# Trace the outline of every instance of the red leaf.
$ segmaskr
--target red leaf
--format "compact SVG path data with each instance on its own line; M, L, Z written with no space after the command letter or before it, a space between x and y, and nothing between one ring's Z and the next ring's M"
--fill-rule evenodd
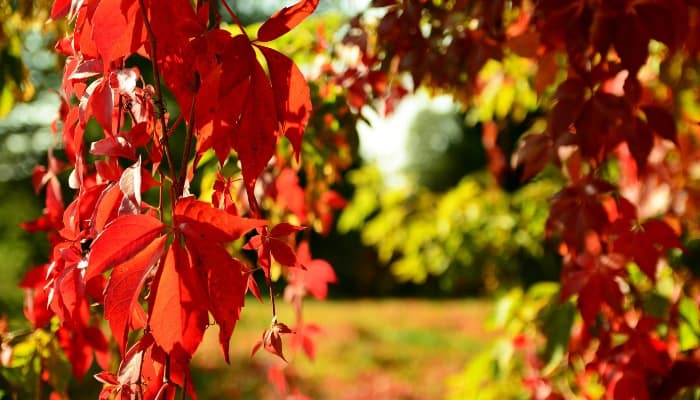
M175 212L175 226L187 236L200 240L216 242L229 242L238 239L254 228L265 226L268 221L257 219L245 218L233 215L223 210L211 206L211 204L196 200L193 196L181 199L176 205Z
M131 347L122 361L117 374L117 378L120 384L122 399L130 399L137 396L133 391L135 387L139 387L143 388L142 398L145 400L151 400L158 399L157 395L161 390L164 385L165 365L165 353L155 345L152 335L147 333L136 343Z
M118 211L119 215L138 214L142 211L141 210L142 174L140 157L137 162L124 170L119 181L119 186L120 190L124 195Z
M130 258L139 252L160 235L165 227L158 219L148 215L126 215L118 218L106 226L105 230L98 235L92 244L84 279L87 281L108 269Z
M284 241L279 239L284 238L306 228L286 223L281 223L272 228L268 235L267 245L273 257L281 264L288 266L297 266L297 259L293 249Z
M67 15L72 7L73 0L55 0L50 13L50 19L55 20L64 16Z
M128 132L115 135L109 135L103 139L92 143L90 151L91 154L127 158L131 160L136 160L136 148L145 145L151 138L147 131L148 125L142 122L137 124Z
M147 39L147 35L138 0L101 0L97 5L92 21L92 25L99 28L93 30L92 35L97 50L106 66L121 57L126 57L137 51Z
M153 342L153 338L150 334L146 334L136 343L128 351L120 364L117 377L119 382L124 385L129 385L138 383L141 378L141 365L143 365L144 354L148 348L152 346Z
M113 134L113 115L115 107L114 96L113 91L107 80L101 78L92 83L83 96L89 96L87 104L87 110L85 114L81 119L81 123L87 123L86 119L91 115L94 116L97 121L103 128L106 134L110 135Z
M573 248L582 248L586 233L590 231L600 234L609 223L608 215L602 203L605 193L611 191L612 187L609 183L598 180L580 182L576 185L568 187L557 193L551 201L551 211L546 223L547 234L550 235L554 232L559 232L562 237L562 241Z
M574 294L578 293L579 297L577 303L584 321L589 324L593 324L604 303L614 312L621 313L622 309L623 295L616 279L624 273L625 259L618 255L592 255L588 253L583 253L577 257L576 264L564 271L562 275L562 282L561 299L565 299Z
M247 280L247 290L250 291L259 302L262 303L262 298L261 294L260 289L253 275L252 271L248 271L246 272Z
M646 27L649 31L651 37L664 43L673 50L677 49L685 43L688 48L691 40L685 41L693 36L697 37L697 23L691 24L695 30L689 33L691 18L688 17L693 14L688 7L694 6L697 8L700 4L697 0L690 0L686 1L678 0L672 0L667 2L652 4L654 3L641 3L635 6L635 10Z
M65 266L54 279L53 288L53 298L51 304L52 308L62 322L69 322L75 324L87 324L88 307L87 300L85 293L85 286L81 280L82 272L77 266L77 260L70 265ZM81 256L76 248L72 247L64 250L79 260Z
M241 262L234 258L222 247L216 244L197 240L190 240L186 237L187 246L194 256L195 269L204 273L210 306L210 310L220 328L219 333L219 339L226 362L229 362L229 346L230 338L237 322L240 318L240 311L244 304L244 298L248 283L248 276L244 273L245 267Z
M116 158L110 158L106 160L95 160L95 167L96 171L102 181L112 181L110 182L118 181L123 171Z
M212 194L212 206L216 208L221 209L232 215L239 215L232 194L233 179L230 177L225 178L219 173L217 173L217 177L213 187L214 192Z
M158 54L159 60L171 53L180 50L183 44L188 42L190 38L193 38L206 32L206 24L200 24L197 19L191 0L145 0L146 8L148 12L148 18L154 33L157 38ZM150 46L147 50L150 52Z
M171 246L157 277L152 286L151 290L155 293L151 307L149 324L154 340L167 354L178 348L185 351L191 356L199 345L208 322L206 310L200 299L195 296L191 286L196 278L188 259L188 255L176 240Z
M277 390L278 394L283 397L287 392L287 384L286 379L283 368L275 364L271 364L268 368L267 372L267 376L268 382L272 383Z
M35 328L40 328L48 324L54 314L48 306L48 293L45 288L46 284L46 275L49 264L44 264L35 267L27 271L23 279L19 284L20 287L25 289L24 310L25 317L33 324Z
M283 238L288 236L292 234L305 229L305 227L296 226L288 223L280 223L271 229L269 236L276 238Z
M299 220L302 224L306 223L307 215L307 210L305 198L306 194L299 184L299 179L296 172L291 168L284 168L277 176L275 180L275 199L280 205L293 213Z
M608 385L606 398L617 400L649 400L648 385L647 380L644 375L639 370L630 369L621 373Z
M245 104L243 113L241 117L240 126L233 138L233 148L237 153L241 164L244 181L251 203L256 203L254 195L254 184L258 177L266 167L274 152L277 139L275 133L277 129L278 120L275 110L274 94L270 82L261 66L256 62L252 76L249 98Z
M56 333L58 341L66 356L70 362L73 375L78 379L82 378L89 369L93 360L93 353L89 344L79 330L72 330L62 326Z
M94 377L97 380L102 383L114 385L118 385L119 383L116 376L113 373L105 371L102 371L102 372L95 374Z
M291 345L295 348L301 348L310 360L314 360L316 352L313 336L321 333L322 331L318 325L312 324L302 324L295 327L295 333L291 339Z
M669 140L677 145L678 145L676 124L674 118L669 112L662 108L657 106L643 106L642 109L645 113L648 125L656 134L665 139Z
M260 248L264 245L261 235L257 235L250 238L250 239L243 247L243 249L248 250L256 250Z
M650 220L640 225L637 221L628 219L620 219L611 226L612 250L625 255L633 259L644 273L653 281L655 281L658 260L671 248L682 248L679 236L664 220Z
M139 301L143 285L150 274L152 268L162 256L167 236L160 236L139 253L114 268L106 288L104 299L105 319L109 321L110 327L122 355L124 355L127 336L133 313L144 314Z
M281 334L293 333L291 329L286 324L277 322L277 317L274 317L270 327L263 332L261 340L255 344L252 350L251 357L262 347L267 351L279 357L283 360L286 361L286 360L283 354L283 347L281 338Z
M649 54L648 47L649 37L640 19L635 15L629 13L617 19L617 25L616 34L613 40L615 48L621 59L622 66L629 70L631 75L635 75L638 71L645 63Z
M32 183L34 190L35 194L39 194L41 188L52 178L53 174L47 171L46 167L38 165L34 167L32 174Z
M292 145L298 162L300 154L303 134L311 114L312 107L309 88L305 78L294 62L290 59L277 51L263 46L259 46L267 62L272 86L275 96L275 102L277 114L281 127L282 134L288 138Z
M297 266L297 258L295 253L290 246L286 243L278 239L272 238L269 242L269 246L272 256L281 264L287 266Z
M100 54L98 52L93 38L94 24L93 17L99 2L87 2L86 5L84 0L77 0L84 4L76 10L76 21L73 40L70 46L70 53L74 54L78 51L84 58L93 59L100 58Z
M24 229L30 232L42 231L46 231L54 229L59 229L63 226L61 220L64 213L64 209L60 183L56 178L48 179L48 183L46 186L46 195L44 212L42 216L33 221L22 223L20 226Z
M91 217L93 229L95 234L103 231L106 224L113 220L117 215L118 206L121 202L123 196L122 192L117 184L112 184L105 188L97 200L92 217Z
M306 269L298 268L290 271L289 279L293 286L298 286L309 292L313 297L324 300L327 296L328 288L328 283L333 283L338 281L336 275L330 264L324 260L320 259L312 259L308 242L304 241L299 244L296 252L298 261Z
M101 155L113 157L119 157L134 160L136 159L136 152L133 146L125 140L123 136L118 135L116 136L110 136L92 143L90 149L90 153L96 155Z
M521 181L525 181L536 175L543 170L547 163L551 161L554 155L553 148L553 141L549 134L537 134L529 135L521 141L517 149L513 154L511 160L511 167L515 168L519 166L523 166L523 171L521 175Z
M627 135L627 142L629 150L637 165L638 171L643 171L646 166L648 157L653 147L654 141L653 134L647 125L642 120L637 118L635 121L636 130L630 130Z
M313 13L318 5L319 0L301 0L291 6L285 7L278 11L262 24L258 30L258 40L265 42L273 40L291 30L308 16Z
M226 107L219 101L223 93L229 94L233 87L224 87L224 82L241 80L251 72L248 65L255 61L255 55L248 39L241 34L232 39L230 32L219 29L212 29L188 42L187 46L181 47L168 54L161 54L164 79L173 92L184 115L189 115L192 104L192 97L196 95L195 110L195 123L200 131L214 119L226 120L235 115L234 122L240 114L240 107ZM238 63L234 62L227 66L227 59L238 59ZM198 132L198 150L200 145L202 132ZM211 134L211 127L209 127L204 136ZM232 100L244 97L238 93ZM206 147L211 148L212 142ZM227 72L222 76L222 70Z

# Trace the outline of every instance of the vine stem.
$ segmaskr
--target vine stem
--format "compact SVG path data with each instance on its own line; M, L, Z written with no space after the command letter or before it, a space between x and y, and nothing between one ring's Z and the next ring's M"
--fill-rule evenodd
M183 153L182 163L179 178L176 184L175 190L179 197L183 192L187 174L187 168L194 134L195 114L196 96L193 96L189 118Z
M120 92L119 95L118 112L117 121L117 125L115 133L117 134L120 132L123 115L123 98ZM120 64L120 68L123 69L124 67L124 63L123 58Z
M160 81L160 74L157 62L157 53L156 38L149 21L144 0L139 0L139 3L144 23L149 39L152 61L152 67L154 78L154 82L155 94L157 98L154 102L158 109L158 119L161 127L162 135L160 139L160 143L165 155L168 165L170 178L174 181L176 176L174 170L171 153L168 140L168 133L167 124L165 120L165 109ZM175 199L172 199L174 204Z
M220 0L220 1L229 14L233 20L245 36L246 32L244 27L240 20L232 9L231 9L226 0Z
M272 314L274 318L275 317L277 316L276 309L275 299L274 294L272 283L267 278L267 282L269 290L269 294L271 301Z
M166 352L165 359L164 370L164 374L163 379L166 384L170 384L172 382L170 378L170 368L171 370L170 361L170 355Z
M116 131L117 135L120 132L123 113L123 100L121 94L119 96L118 108L118 112L117 123Z
M187 376L185 373L184 379L183 386L181 394L181 400L186 400L186 396L188 381Z
M165 178L163 172L159 170L160 180L159 195L158 208L160 216L160 219L163 220L164 216L164 205L163 198L165 182Z

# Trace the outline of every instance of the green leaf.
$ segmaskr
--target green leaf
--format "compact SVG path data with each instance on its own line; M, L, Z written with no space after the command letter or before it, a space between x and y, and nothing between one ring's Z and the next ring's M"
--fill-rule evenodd
M572 327L576 313L576 307L572 301L568 301L562 304L552 303L543 311L541 327L544 334L547 338L547 342L544 353L544 357L548 362L542 373L548 374L554 370L564 358L567 350L571 334Z
M489 327L496 329L505 327L508 322L512 319L522 302L523 293L521 288L514 288L497 301L493 314L489 323Z
M683 297L679 303L679 312L682 317L679 328L679 333L680 349L683 351L692 349L698 347L700 344L700 315L697 304L689 298Z
M657 293L651 293L644 301L643 307L646 312L651 316L652 316L664 319L668 316L668 314L670 307L670 303L668 298L664 296Z
M25 366L29 364L35 355L36 351L36 344L34 340L29 339L15 345L13 349L12 359L9 367L16 368Z

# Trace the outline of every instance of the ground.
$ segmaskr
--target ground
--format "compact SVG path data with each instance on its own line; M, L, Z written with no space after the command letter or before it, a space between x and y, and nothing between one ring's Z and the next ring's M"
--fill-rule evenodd
M315 399L353 400L358 399L438 399L445 392L444 379L451 374L460 371L471 357L488 344L491 334L484 330L484 323L491 310L491 303L479 300L441 301L415 300L365 300L349 301L308 302L305 307L305 320L320 324L324 334L317 337L317 352L315 361L311 362L300 354L285 350L290 363L286 368L303 392ZM218 344L216 327L209 330L200 349L193 360L195 385L200 398L275 399L280 398L273 387L265 382L265 365L279 362L270 354L261 351L250 360L250 351L270 320L269 304L260 304L252 300L247 303L241 320L232 338L231 351L231 366L226 366ZM280 321L292 323L293 313L287 304L279 307Z

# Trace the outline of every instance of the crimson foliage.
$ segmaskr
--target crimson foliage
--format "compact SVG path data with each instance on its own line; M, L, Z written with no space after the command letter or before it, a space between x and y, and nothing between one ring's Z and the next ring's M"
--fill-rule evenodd
M173 398L178 388L196 398L191 382L189 364L209 325L219 325L219 339L225 360L229 360L229 343L249 289L260 299L260 291L252 274L261 269L269 286L273 261L300 272L289 272L290 298L297 304L306 293L325 299L327 283L336 279L328 263L312 259L305 241L296 253L296 233L304 228L285 222L273 225L261 206L262 198L276 199L278 192L301 190L295 182L279 183L275 191L259 177L269 167L295 175L284 153L277 150L281 137L289 139L297 163L301 155L303 134L311 115L311 94L306 80L293 60L265 44L292 30L316 9L319 0L302 0L273 14L257 31L257 38L251 38L225 1L153 0L56 0L51 11L51 19L66 17L74 24L73 34L57 42L56 50L66 56L60 93L62 104L54 130L62 139L64 157L49 153L49 166L35 169L35 191L45 190L47 204L41 217L24 225L28 231L48 231L51 247L49 263L30 270L22 284L30 291L24 311L37 330L46 327L54 316L60 321L57 336L76 377L82 377L91 366L94 355L103 371L95 377L105 385L99 398ZM236 158L242 175L241 189L232 177L219 173L213 184L211 201L197 200L188 189L198 173L199 162L212 154L221 166L236 169ZM271 288L273 322L263 335L263 348L284 359L280 335L294 331L278 321ZM122 359L118 369L110 372L110 350L101 320L106 319ZM137 55L151 62L153 81L147 83L138 67L127 67L128 60ZM175 165L171 142L178 131L185 134L181 165ZM238 35L221 28L220 4L237 24ZM69 185L76 196L66 205L59 175L70 170ZM240 251L240 241L250 239L246 248L257 250L257 267L252 267ZM174 95L181 114L174 117L163 102L166 88ZM85 132L91 119L98 123L103 136L89 144ZM313 347L300 322L297 328L306 353L313 356ZM142 196L148 191L157 192L157 205L148 204ZM50 381L50 368L43 377Z
M529 83L539 96L541 110L546 113L536 131L522 139L511 160L526 181L551 164L559 169L567 184L552 199L546 228L549 236L558 238L563 259L560 295L562 302L574 298L582 318L573 326L565 327L570 371L577 375L570 380L582 396L597 397L585 391L585 382L598 379L605 389L606 398L670 398L687 386L700 385L700 355L696 341L679 341L687 322L679 304L690 305L697 320L697 280L682 268L669 272L666 258L670 251L682 248L681 237L697 234L697 178L691 167L698 162L698 113L691 110L698 104L696 71L700 61L700 4L697 0L603 1L563 0L462 0L439 2L420 0L374 0L375 9L354 19L343 44L359 49L359 57L342 75L355 107L378 103L389 112L399 97L419 87L450 93L468 108L488 83L479 74L488 62L514 56L527 60L537 68ZM553 382L556 375L539 352L531 351L526 382L534 398L558 399L567 395ZM491 171L500 179L508 167L503 150L495 145L494 132L507 124L497 121L484 121L483 142L489 154ZM672 290L663 296L667 312L650 310L650 294L661 274L673 276ZM496 78L508 83L510 77L499 73ZM633 277L636 268L643 276Z

